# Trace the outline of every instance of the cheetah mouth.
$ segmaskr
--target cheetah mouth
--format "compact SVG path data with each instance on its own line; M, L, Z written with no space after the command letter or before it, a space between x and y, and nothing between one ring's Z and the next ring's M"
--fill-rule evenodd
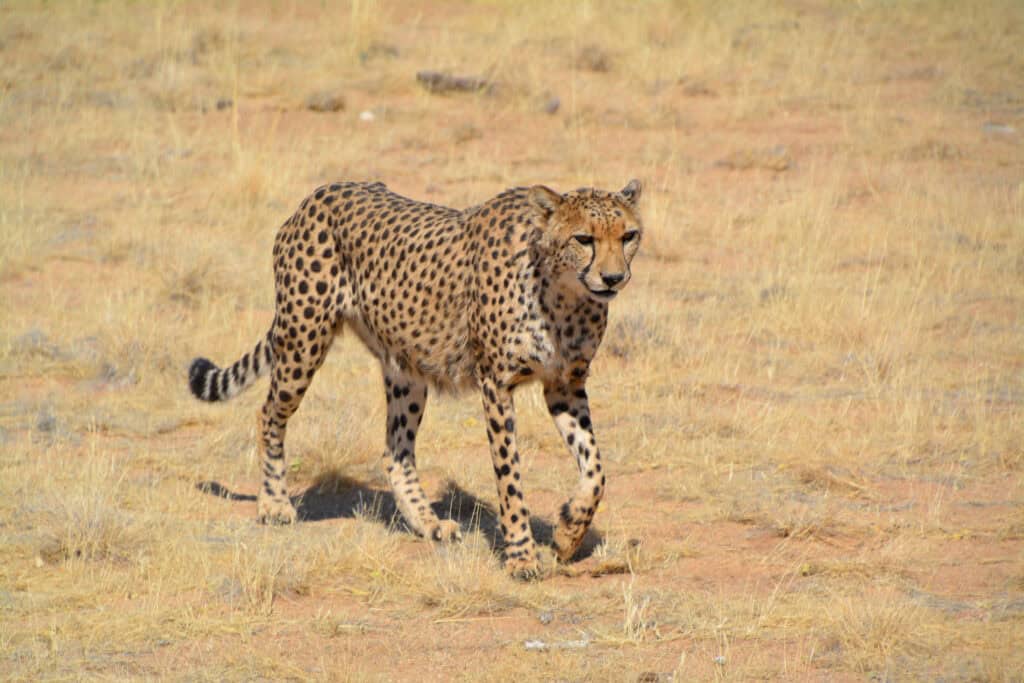
M607 301L612 299L618 294L617 290L610 289L598 290L590 289L588 288L592 296L593 296L603 301Z

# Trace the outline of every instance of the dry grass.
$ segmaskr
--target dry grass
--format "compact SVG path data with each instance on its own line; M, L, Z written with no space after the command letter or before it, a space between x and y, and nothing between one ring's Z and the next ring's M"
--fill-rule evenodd
M1016 2L707 3L402 3L356 0L343 3L7 3L0 7L0 525L0 669L8 679L155 678L710 680L892 678L1018 680L1024 664L1018 642L1024 616L1024 262L1024 13ZM271 315L270 247L276 227L313 186L331 179L379 179L408 195L463 207L519 183L616 186L635 176L645 179L645 241L629 290L615 306L589 394L610 480L591 556L528 586L506 578L493 548L493 477L476 398L430 397L420 447L425 485L464 522L465 543L437 549L405 533L379 470L384 406L376 365L351 336L341 339L289 429L291 479L310 520L288 530L254 525L256 390L223 407L200 406L188 396L183 370L194 354L232 360L265 330ZM535 388L518 396L529 505L545 524L575 478ZM496 85L484 93L438 96L416 85L421 68L488 78ZM310 112L306 100L326 92L345 99L336 113Z

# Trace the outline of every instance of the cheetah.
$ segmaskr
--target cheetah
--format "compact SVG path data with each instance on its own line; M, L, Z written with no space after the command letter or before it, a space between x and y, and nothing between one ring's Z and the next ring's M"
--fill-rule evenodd
M552 544L559 561L569 561L581 544L605 490L605 476L592 429L586 384L589 368L606 328L609 302L627 285L643 231L639 210L641 183L634 179L618 192L586 188L562 194L542 185L512 188L477 206L461 210L408 199L377 183L343 182L318 187L278 231L273 248L276 301L274 320L265 336L232 366L222 369L203 357L193 359L187 375L192 393L202 401L223 401L236 395L266 373L271 385L259 416L263 480L258 496L258 519L265 523L292 523L298 515L287 494L284 443L287 422L295 412L337 334L347 326L380 361L387 398L386 449L381 459L399 510L414 533L442 543L462 539L457 521L437 518L416 474L415 442L430 387L451 392L475 386L481 392L497 487L506 570L522 579L537 576L539 565L521 479L513 390L526 382L541 381L547 408L580 472L575 491L561 507Z

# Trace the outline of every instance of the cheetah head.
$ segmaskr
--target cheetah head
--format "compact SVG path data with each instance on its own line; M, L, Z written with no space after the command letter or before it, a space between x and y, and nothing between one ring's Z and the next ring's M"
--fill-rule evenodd
M642 188L640 182L634 179L618 193L586 188L562 195L542 185L531 187L528 197L540 216L542 241L551 258L552 275L560 281L569 281L578 293L599 301L609 301L627 284L631 277L630 264L640 244L643 230L638 208Z

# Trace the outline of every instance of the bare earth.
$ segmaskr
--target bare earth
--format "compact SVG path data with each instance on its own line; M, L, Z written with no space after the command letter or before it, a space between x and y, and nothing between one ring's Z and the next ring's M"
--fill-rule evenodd
M556 3L299 2L125 3L0 4L0 676L13 679L629 680L1024 680L1024 7L1018 2ZM384 441L384 395L375 362L350 335L338 342L289 429L290 478L303 522L286 529L255 524L258 465L254 431L263 385L223 406L200 405L189 396L185 368L195 354L230 363L253 344L272 319L271 246L275 230L311 188L334 179L377 180L408 196L464 208L516 185L621 187L631 177L643 178L646 233L631 283L617 301L589 388L608 477L607 493L579 562L552 568L546 580L523 584L504 575L494 528L494 484L478 396L432 396L419 442L420 468L440 513L463 523L464 544L434 547L404 530L378 464ZM576 475L534 387L518 393L527 498L542 539Z

